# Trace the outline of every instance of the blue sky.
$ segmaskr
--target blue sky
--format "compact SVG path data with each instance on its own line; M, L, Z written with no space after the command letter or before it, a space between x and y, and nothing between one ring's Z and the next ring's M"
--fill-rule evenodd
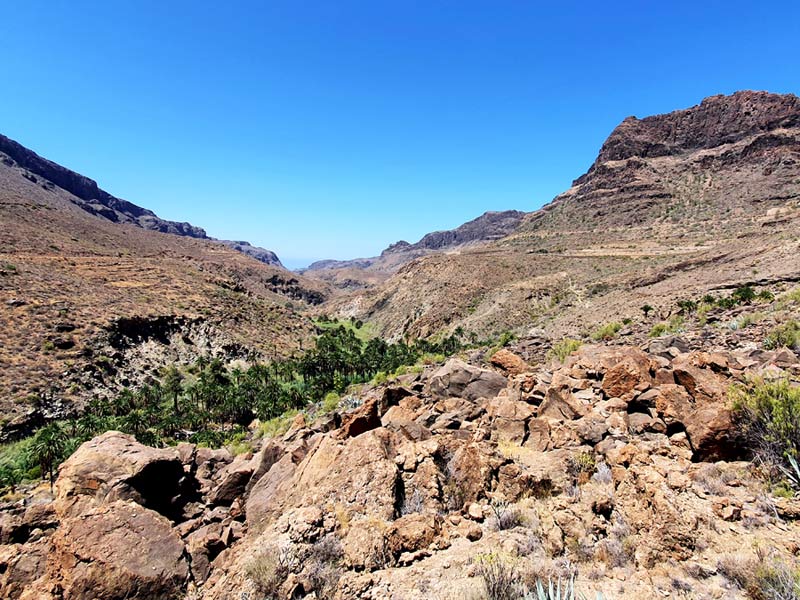
M409 1L261 2L28 0L0 6L0 131L49 158L96 179L107 191L154 210L165 218L191 221L216 237L245 239L276 251L288 265L298 266L318 258L348 258L373 255L398 238L414 241L427 232L456 226L488 210L536 209L562 191L590 165L604 139L622 118L664 112L697 104L705 96L749 88L796 94L800 89L800 2L637 2Z

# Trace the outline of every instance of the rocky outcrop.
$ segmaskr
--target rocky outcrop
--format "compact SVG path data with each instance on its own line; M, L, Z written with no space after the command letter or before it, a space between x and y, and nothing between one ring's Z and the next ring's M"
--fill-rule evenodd
M65 519L53 539L53 549L48 558L46 582L40 583L38 587L45 590L57 588L65 600L91 600L97 598L112 600L142 600L172 597L185 587L189 574L188 564L184 556L184 545L167 519L135 503L121 500L90 508L78 516ZM22 599L38 597L22 594Z
M768 508L757 498L764 490L748 470L726 394L729 384L765 370L775 376L800 372L800 358L783 350L692 351L681 338L666 338L640 346L585 345L563 360L525 367L505 356L506 376L460 359L364 391L361 405L341 415L299 416L281 438L251 441L258 451L233 457L226 449L199 448L186 442L173 449L149 449L125 435L112 431L84 444L60 469L55 502L0 512L0 593L12 598L152 598L187 593L190 579L196 596L208 600L273 593L279 598L332 597L353 600L394 596L419 600L439 596L452 586L478 586L474 566L481 557L515 556L513 564L550 569L579 557L605 589L624 575L631 597L646 598L662 573L688 578L681 565L706 560L703 549L766 542L789 551L800 541L796 501ZM711 578L696 576L695 589L710 590ZM774 526L775 514L788 516L780 528Z
M162 514L172 515L179 508L172 503L180 494L184 471L177 450L151 448L138 443L133 437L116 431L110 431L85 443L60 467L56 490L56 510L62 517L80 515L91 506L119 500L130 500Z
M246 241L238 241L220 240L220 242L236 250L254 258L265 264L276 266L283 268L283 265L276 254L269 250L253 245Z
M647 158L671 155L734 143L747 137L800 126L800 98L792 94L782 95L752 91L741 91L728 96L720 95L708 97L695 107L640 119L628 117L613 131L601 149L595 165L637 157Z
M382 256L394 253L411 253L418 250L435 250L440 251L470 244L487 242L505 237L513 233L520 224L526 213L515 210L507 211L490 211L452 230L438 231L426 234L421 240L413 244L403 241L393 244L383 251Z

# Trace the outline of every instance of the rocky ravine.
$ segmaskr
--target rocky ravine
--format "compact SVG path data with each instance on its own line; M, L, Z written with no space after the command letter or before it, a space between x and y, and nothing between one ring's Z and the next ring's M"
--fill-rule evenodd
M749 375L800 376L800 360L791 350L693 350L680 338L664 337L639 346L586 345L565 360L532 367L505 349L493 355L491 369L456 360L366 391L356 409L307 422L300 416L283 437L256 441L255 452L236 456L187 444L165 449L147 448L122 433L109 432L82 445L60 469L53 499L44 487L33 498L4 506L0 518L0 597L43 600L179 598L216 600L265 598L412 599L479 598L481 556L511 563L521 575L542 576L575 573L583 590L603 590L610 598L745 598L732 580L728 560L748 558L758 546L782 557L800 548L800 501L769 497L745 457L726 394L729 385Z

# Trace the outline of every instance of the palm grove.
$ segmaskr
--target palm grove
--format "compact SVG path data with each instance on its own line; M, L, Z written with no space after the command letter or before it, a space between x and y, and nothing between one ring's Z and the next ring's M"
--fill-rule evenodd
M243 434L246 426L256 418L266 422L289 412L302 409L326 399L336 398L351 385L366 382L417 363L424 355L437 354L443 356L455 353L461 348L462 330L438 342L425 341L389 343L378 337L363 341L356 333L359 324L347 327L327 320L328 328L321 330L314 348L295 358L230 368L218 359L199 357L193 365L180 367L176 365L163 369L161 378L137 390L125 389L112 399L96 399L89 402L83 414L74 418L45 425L33 436L10 445L0 451L0 488L14 486L24 480L40 476L49 478L52 484L57 466L83 442L105 431L118 430L134 435L140 442L157 447L185 440L202 445L220 446Z

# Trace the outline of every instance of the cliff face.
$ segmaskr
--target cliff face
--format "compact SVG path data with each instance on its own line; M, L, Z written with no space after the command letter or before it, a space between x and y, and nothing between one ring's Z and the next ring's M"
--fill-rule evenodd
M532 215L521 229L530 233L582 230L608 231L640 226L675 227L699 226L717 236L724 227L730 232L740 228L745 221L759 215L764 207L779 208L784 201L800 193L797 177L800 148L800 100L797 96L745 91L726 96L714 96L691 108L640 119L628 117L610 134L589 171L575 181L572 188Z
M595 166L610 161L627 159L633 157L647 158L680 154L685 152L712 148L736 142L750 136L758 135L778 130L798 127L800 123L800 98L793 95L778 95L765 92L743 91L728 96L718 95L704 99L700 105L684 110L644 118L628 117L612 132L600 151Z

